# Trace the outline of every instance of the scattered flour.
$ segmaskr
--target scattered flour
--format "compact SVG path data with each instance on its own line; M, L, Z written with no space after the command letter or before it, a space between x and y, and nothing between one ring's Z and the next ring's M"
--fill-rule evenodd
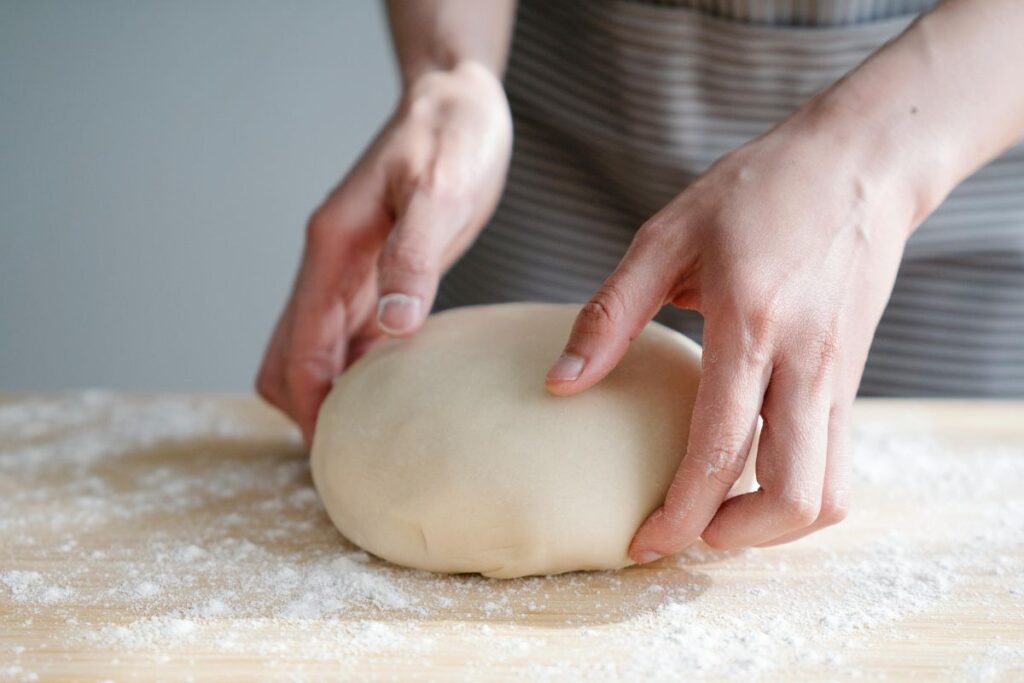
M862 533L862 543L833 548L826 542L759 551L721 552L701 546L633 574L599 573L498 581L475 576L446 577L389 566L343 541L330 525L311 486L307 462L294 440L252 440L246 423L213 399L159 398L126 400L95 392L0 404L0 680L32 681L48 672L33 648L59 653L68 642L110 654L112 674L142 656L155 663L188 660L199 650L264 661L268 680L314 680L302 662L329 662L340 672L360 673L359 662L403 662L414 671L428 665L441 631L465 643L465 677L496 671L519 680L676 680L681 677L777 678L788 671L846 671L849 677L872 676L856 669L875 642L904 637L898 626L955 600L1000 619L1008 608L1024 613L1024 503L1017 494L1024 480L1024 445L981 446L971 459L947 452L925 433L896 435L861 428L856 435L855 478L878 499L846 523ZM997 680L1024 673L1024 641L1022 637L966 649L960 668L945 677L963 680ZM922 517L912 531L890 531L884 508L904 509L909 500ZM17 638L42 619L58 622L46 642Z
M34 571L25 571L14 570L0 573L0 582L7 586L14 601L26 603L39 603L48 605L62 601L72 596L72 590L66 587L52 584L46 581L41 573Z

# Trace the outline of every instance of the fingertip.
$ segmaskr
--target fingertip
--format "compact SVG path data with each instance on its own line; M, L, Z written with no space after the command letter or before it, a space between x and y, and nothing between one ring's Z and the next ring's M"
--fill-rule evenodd
M639 307L634 309L625 307L620 296L610 294L616 290L606 283L593 299L581 308L575 319L563 352L550 368L546 376L546 386L551 393L562 396L573 395L584 391L600 382L615 369L629 350L631 340L638 335L650 318L649 312ZM611 311L625 311L625 313L615 313Z
M586 359L578 354L564 351L552 365L545 376L545 385L552 394L566 396L576 393L582 389L579 380L586 366Z
M641 551L630 558L636 563L639 564L648 564L662 559L665 556L655 551Z
M314 439L316 424L319 412L319 403L314 405L307 402L301 404L301 409L294 417L301 433L303 443L306 449L311 449Z
M729 550L744 546L735 546L727 542L726 536L720 536L714 533L706 533L701 535L701 538L706 545L715 550Z
M563 352L551 367L548 372L546 378L550 382L574 382L581 376L586 364L586 359L578 354L567 352Z
M313 439L315 431L315 426L307 423L305 423L300 425L300 430L303 442L306 449L312 449Z
M380 330L391 336L404 336L415 332L423 322L424 316L424 308L422 299L417 296L412 296L402 293L395 292L382 296L378 302L377 315L377 322Z
M561 381L545 379L545 387L550 394L561 397L566 397L571 396L579 392L579 389L574 381Z
M648 516L635 534L628 551L629 557L638 564L647 564L670 554L662 549L658 543L658 529L663 522L665 514L663 505Z

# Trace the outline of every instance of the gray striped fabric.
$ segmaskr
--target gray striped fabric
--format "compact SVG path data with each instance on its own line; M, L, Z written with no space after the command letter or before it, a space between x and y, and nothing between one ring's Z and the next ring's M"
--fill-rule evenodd
M938 0L644 0L645 4L650 4L668 7L693 9L712 16L744 22L797 26L824 26L866 22L918 13L933 7Z
M585 301L616 265L637 228L717 158L761 133L892 38L933 2L922 0L668 0L655 3L626 0L567 1L521 0L506 85L516 124L516 143L506 193L491 223L442 283L438 307L513 300ZM964 182L912 237L889 305L876 334L861 387L864 395L1024 396L1024 146L1017 146ZM700 316L668 308L658 318L700 340Z

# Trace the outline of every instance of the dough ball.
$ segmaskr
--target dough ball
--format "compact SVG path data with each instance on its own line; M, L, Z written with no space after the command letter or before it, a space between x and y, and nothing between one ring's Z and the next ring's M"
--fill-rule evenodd
M431 317L415 337L383 343L341 375L321 408L311 456L313 479L329 515L341 533L367 551L398 564L439 572L475 572L494 577L555 574L575 570L619 568L631 564L627 551L631 538L646 516L660 505L686 447L691 412L700 376L700 347L679 334L653 322L637 337L621 364L599 384L575 397L554 397L543 387L546 370L562 350L579 305L505 304L454 309Z

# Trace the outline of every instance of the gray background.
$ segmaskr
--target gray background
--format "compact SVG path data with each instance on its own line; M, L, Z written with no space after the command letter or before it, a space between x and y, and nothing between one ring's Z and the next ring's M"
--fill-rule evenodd
M294 2L238 0L48 2L0 0L0 389L122 388L148 390L248 390L273 322L285 298L297 262L306 216L349 166L390 111L398 91L382 8L376 2L327 0Z

